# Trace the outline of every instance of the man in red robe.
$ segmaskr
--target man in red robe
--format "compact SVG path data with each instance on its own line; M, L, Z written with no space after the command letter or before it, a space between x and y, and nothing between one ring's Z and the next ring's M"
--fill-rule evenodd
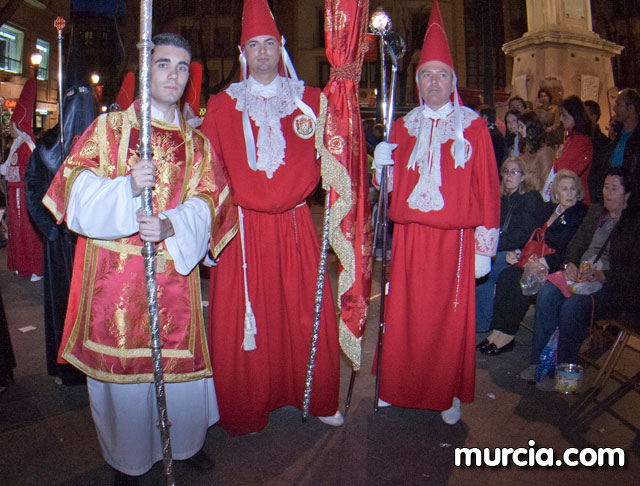
M259 431L267 425L270 412L284 406L302 406L311 338L319 252L318 237L305 199L315 190L321 176L314 143L316 115L319 107L320 90L307 87L296 76L265 0L245 0L241 42L242 48L243 80L210 99L202 130L209 138L223 165L240 218L240 235L229 244L212 270L210 284L209 342L221 416L220 425L233 435ZM339 353L337 323L328 278L325 287L309 412L330 425L341 425L344 421L338 409L339 377ZM279 76L279 66L291 76Z
M37 84L35 78L29 78L24 86L10 121L10 131L14 140L6 161L2 166L0 171L7 181L8 190L9 230L9 237L7 251L7 269L15 271L19 276L31 275L31 281L41 280L43 273L43 254L41 234L31 219L27 210L25 174L31 154L35 146L35 138L32 131L32 122L36 97Z
M155 400L143 256L141 252L144 240L159 243L156 259L157 298L162 357L173 457L181 461L195 456L197 465L211 462L200 452L208 427L218 420L217 403L205 333L198 263L210 248L215 256L236 232L236 216L225 179L205 136L189 127L177 106L187 82L191 55L187 41L175 34L155 35L150 73L152 162L139 160L139 103L135 103L126 110L101 115L85 131L56 175L43 201L60 223L65 217L69 228L81 235L78 239L68 307L59 358L86 373L91 409L105 461L125 476L140 476L163 457ZM144 187L154 187L152 216L141 215L141 194Z
M394 226L388 295L385 308L385 330L381 361L379 405L441 410L445 423L454 424L461 418L460 401L473 402L475 378L475 280L490 271L490 257L496 253L499 222L499 193L497 167L486 123L471 110L459 105L454 69L437 1L433 5L418 67L417 82L423 103L394 124L390 143L381 143L376 150L374 165L377 177L382 167L394 164L390 185L393 191L389 211Z

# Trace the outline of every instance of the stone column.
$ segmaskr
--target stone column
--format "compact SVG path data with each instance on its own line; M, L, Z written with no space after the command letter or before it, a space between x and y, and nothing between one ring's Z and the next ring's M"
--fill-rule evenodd
M600 122L601 127L607 127L612 107L611 95L618 92L614 84L611 58L622 51L623 47L602 38L592 31L591 4L590 0L527 0L527 11L528 31L520 38L504 44L503 51L514 58L511 86L513 96L518 95L527 100L536 103L538 89L544 87L551 90L554 103L559 104L563 98L573 95L579 95L583 101L594 100L600 104L602 115Z

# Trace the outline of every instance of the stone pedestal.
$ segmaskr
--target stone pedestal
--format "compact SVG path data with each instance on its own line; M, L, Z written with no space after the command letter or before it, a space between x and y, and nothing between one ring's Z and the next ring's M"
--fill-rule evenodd
M505 44L502 51L514 58L512 78L511 82L512 96L518 95L535 105L538 89L544 87L550 89L554 103L559 104L563 98L577 94L583 101L592 100L599 102L602 113L600 124L602 128L607 127L613 103L610 96L617 93L613 78L611 58L622 51L623 47L603 39L592 31L591 10L590 0L527 0L527 9L528 31L520 38Z

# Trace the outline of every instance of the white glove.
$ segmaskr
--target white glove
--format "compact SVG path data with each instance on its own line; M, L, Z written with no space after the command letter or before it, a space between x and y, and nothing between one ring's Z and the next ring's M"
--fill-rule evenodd
M0 166L0 175L5 176L7 175L8 169L9 164L10 166L10 161L8 160L1 165Z
M491 257L482 255L475 253L475 278L477 279L481 278L489 273L491 269Z
M393 151L399 145L386 142L379 142L375 149L374 154L373 167L378 173L382 172L383 167L388 166L394 165L394 161L391 156Z

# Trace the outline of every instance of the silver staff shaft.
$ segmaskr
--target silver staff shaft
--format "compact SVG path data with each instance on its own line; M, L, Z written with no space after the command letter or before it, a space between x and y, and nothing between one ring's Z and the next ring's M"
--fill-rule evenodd
M59 105L59 133L61 156L62 164L66 157L65 151L63 127L63 122L64 118L63 113L63 102L64 98L63 87L62 50L62 29L58 29L58 83Z
M320 259L318 268L317 283L315 297L314 319L313 322L309 358L305 382L305 388L303 402L303 420L306 420L309 414L310 399L312 387L313 372L315 364L315 360L319 330L320 319L324 290L324 286L326 271L326 263L329 244L328 240L329 233L330 211L330 189L327 189L325 199L323 228Z
M146 288L150 329L150 343L153 365L153 371L159 421L158 426L161 430L164 470L167 485L173 486L175 482L174 477L172 453L163 374L158 319L157 288L155 270L155 262L156 248L154 243L146 241L142 251L144 257ZM140 41L138 45L140 56L139 83L140 89L140 161L152 161L151 136L150 65L153 45L151 39L152 11L152 0L140 0ZM142 206L143 214L149 215L153 214L152 203L152 188L146 187L142 194Z
M382 171L380 186L380 192L377 211L378 215L377 222L380 222L382 234L382 255L380 284L381 289L377 349L376 374L374 401L374 413L378 411L379 390L382 356L383 340L385 329L384 317L387 280L388 222L388 169L386 165ZM389 54L392 61L391 68L391 88L388 99L386 93L385 71L382 72L382 81L385 111L385 141L389 143L391 128L393 121L393 110L397 69L397 59L395 54L385 38L381 36L381 55L382 59L381 66L385 66L385 49ZM377 227L373 237L377 239Z

